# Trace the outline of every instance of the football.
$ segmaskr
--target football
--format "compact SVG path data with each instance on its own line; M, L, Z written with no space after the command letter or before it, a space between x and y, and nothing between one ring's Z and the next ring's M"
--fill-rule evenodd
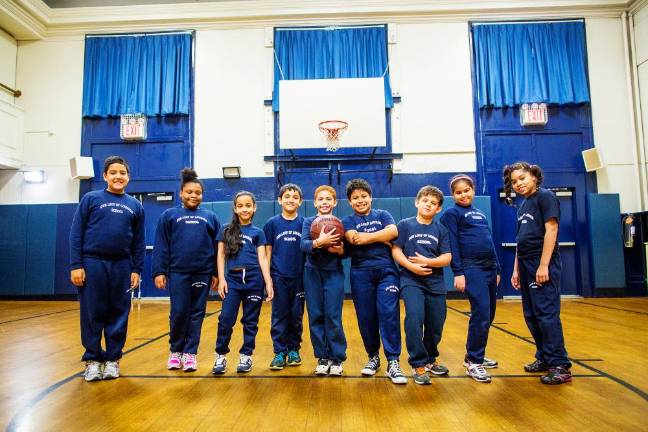
M317 217L313 222L310 230L311 240L314 240L318 238L322 229L324 229L327 234L335 227L335 232L332 234L339 234L340 236L338 242L335 244L341 244L344 237L345 230L342 223L340 219L335 216L331 215L323 215Z

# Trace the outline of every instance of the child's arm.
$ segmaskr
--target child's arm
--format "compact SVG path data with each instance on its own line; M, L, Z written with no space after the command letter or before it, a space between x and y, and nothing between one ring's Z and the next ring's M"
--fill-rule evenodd
M221 298L224 299L228 291L228 289L225 274L225 247L223 242L219 240L218 244L217 259L217 269L220 276L218 283L218 293Z
M355 245L363 245L382 242L383 243L387 243L398 237L398 231L395 224L390 224L381 230L369 233L359 232L355 230L346 231L345 236L348 242Z
M392 256L397 263L401 266L409 270L416 275L425 276L432 274L432 269L421 264L413 262L407 259L404 254L401 248L396 245L392 245Z
M272 300L274 294L272 280L270 275L269 262L266 256L266 246L261 245L257 247L258 260L264 279L267 296L265 300L268 301Z
M268 264L269 265L271 264L272 250L272 245L268 245L270 244L266 245L265 246L265 252Z
M155 287L162 290L166 288L169 263L169 236L167 230L166 218L160 216L156 229L154 246L152 260L152 275L153 273Z
M84 285L85 281L85 271L83 267L83 261L82 254L85 230L89 208L89 200L85 195L76 209L72 224L69 238L70 248L70 258L71 282L76 286L80 287Z
M445 212L441 218L440 222L447 228L449 235L449 241L452 254L451 267L454 274L454 288L463 293L465 290L465 278L462 260L461 259L458 229L458 215L452 209Z
M538 284L542 284L550 280L549 271L548 267L557 241L558 229L558 221L554 217L545 222L545 231L542 252L539 266L536 273L536 281Z
M424 266L432 268L436 267L437 268L444 267L450 265L452 258L452 254L449 252L444 253L439 256L435 258L429 258L417 252L414 253L417 255L413 256L407 257L408 260L414 263Z
M515 255L513 272L511 278L511 283L513 287L516 291L520 289L520 282L518 270L518 265L517 250Z
M133 290L139 285L141 275L144 265L144 259L146 247L145 240L145 215L143 207L140 206L140 214L136 217L133 228L133 241L131 246L132 264L132 268L130 289Z

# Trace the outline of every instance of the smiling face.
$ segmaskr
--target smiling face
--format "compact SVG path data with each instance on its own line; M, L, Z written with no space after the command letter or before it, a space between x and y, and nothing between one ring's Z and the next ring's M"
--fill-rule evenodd
M417 209L417 217L422 219L428 221L432 220L436 214L440 212L442 208L439 202L438 198L432 195L423 195L415 201L415 206Z
M129 175L126 166L120 163L114 163L109 165L106 171L103 175L103 177L107 184L107 188L109 192L117 194L121 194L125 193L125 189L129 181Z
M185 208L191 209L195 209L201 204L202 200L203 193L202 184L195 182L188 182L183 185L180 195L182 202Z
M288 189L277 199L282 208L283 212L289 215L295 214L297 210L300 206L302 202L302 198L300 194L297 190Z
M532 173L523 169L519 169L512 171L510 177L511 181L511 185L514 191L519 194L526 198L534 194L537 190L537 184L538 180Z
M465 207L469 207L471 205L474 198L474 189L468 181L462 180L457 180L453 185L453 197L456 203L461 206Z
M362 215L367 215L371 211L372 201L372 197L366 190L362 189L354 189L349 197L349 202L352 208L357 214Z
M236 200L234 206L234 211L238 217L241 224L246 225L250 223L253 217L256 210L256 205L254 201L251 196L247 195L240 195Z
M319 215L331 214L337 203L336 199L330 191L326 190L321 190L316 196L314 201L314 205L317 210Z

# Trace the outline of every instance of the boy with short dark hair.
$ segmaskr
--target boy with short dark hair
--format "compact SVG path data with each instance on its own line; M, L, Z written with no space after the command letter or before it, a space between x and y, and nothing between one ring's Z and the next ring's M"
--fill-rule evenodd
M354 214L344 218L345 237L350 244L351 266L350 278L352 295L363 343L369 358L367 364L360 372L365 376L374 376L380 366L379 351L381 340L388 363L387 374L394 384L406 384L407 380L399 365L399 358L401 351L400 318L400 295L398 271L392 258L390 242L399 235L392 215L384 210L372 209L372 189L365 179L355 179L347 182L346 193Z
M287 366L297 366L301 364L301 358L299 352L302 339L304 303L303 273L305 254L300 248L304 218L297 213L303 201L302 191L296 184L288 183L280 188L277 199L282 208L282 213L269 219L263 228L266 236L266 252L270 265L270 270L275 293L272 305L271 334L275 356L270 365L270 369L280 370Z
M406 344L409 354L409 363L413 369L414 382L418 384L431 384L429 373L444 375L448 373L448 368L436 362L439 355L438 348L446 316L446 290L444 283L442 267L448 266L451 261L450 247L448 230L433 218L442 210L443 194L439 189L433 186L425 186L418 191L415 202L418 216L401 220L398 224L398 237L394 242L392 250L393 257L400 266L401 288L406 310L405 324Z

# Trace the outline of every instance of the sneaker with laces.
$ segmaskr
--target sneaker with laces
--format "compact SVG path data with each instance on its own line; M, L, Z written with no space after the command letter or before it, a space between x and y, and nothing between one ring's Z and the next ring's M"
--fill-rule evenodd
M195 354L189 353L183 353L181 359L183 367L183 371L186 372L193 372L197 370L197 358Z
M486 357L484 357L482 365L484 368L489 369L497 368L499 365L497 361Z
M176 352L171 352L169 355L167 362L167 369L170 370L176 370L181 368L181 355L183 354Z
M526 365L524 367L525 372L533 373L540 372L548 371L549 370L549 366L543 361L539 360L535 360L534 362Z
M442 365L435 361L436 362L426 364L425 366L425 370L435 375L448 375L449 372L448 368L443 365Z
M288 352L288 353L286 362L288 366L297 366L301 365L302 361L302 360L298 351L296 350L292 350Z
M286 365L286 360L285 353L281 352L280 353L276 353L273 359L270 364L269 368L272 370L283 370Z
M474 363L467 361L468 362L463 364L466 366L466 374L478 382L485 383L491 383L491 377L485 370L483 365L478 363Z
M120 375L119 361L106 361L104 364L102 379L106 380L117 379Z
M221 355L217 354L215 362L212 370L212 374L217 375L221 375L225 373L227 366L227 361L225 355Z
M242 354L240 354L240 358L239 363L237 367L237 373L247 373L251 371L252 367L252 357L248 355Z
M557 385L567 383L572 381L572 375L569 367L561 366L556 367L550 367L548 373L540 378L543 384L553 385Z
M380 359L378 355L370 356L367 363L361 371L362 376L374 376L380 367Z
M332 376L341 376L343 373L343 369L342 362L336 362L332 361L330 365L329 371L329 375Z
M388 363L388 368L386 372L387 376L391 379L392 383L397 384L407 384L407 379L403 372L401 368L398 360L389 360Z
M413 379L416 384L423 385L427 385L431 384L431 380L427 370L425 367L419 367L413 369Z
M327 359L319 359L316 367L314 373L319 376L324 376L329 374L330 366L331 362Z
M102 363L95 361L87 361L84 373L84 378L86 382L98 381L102 379Z

